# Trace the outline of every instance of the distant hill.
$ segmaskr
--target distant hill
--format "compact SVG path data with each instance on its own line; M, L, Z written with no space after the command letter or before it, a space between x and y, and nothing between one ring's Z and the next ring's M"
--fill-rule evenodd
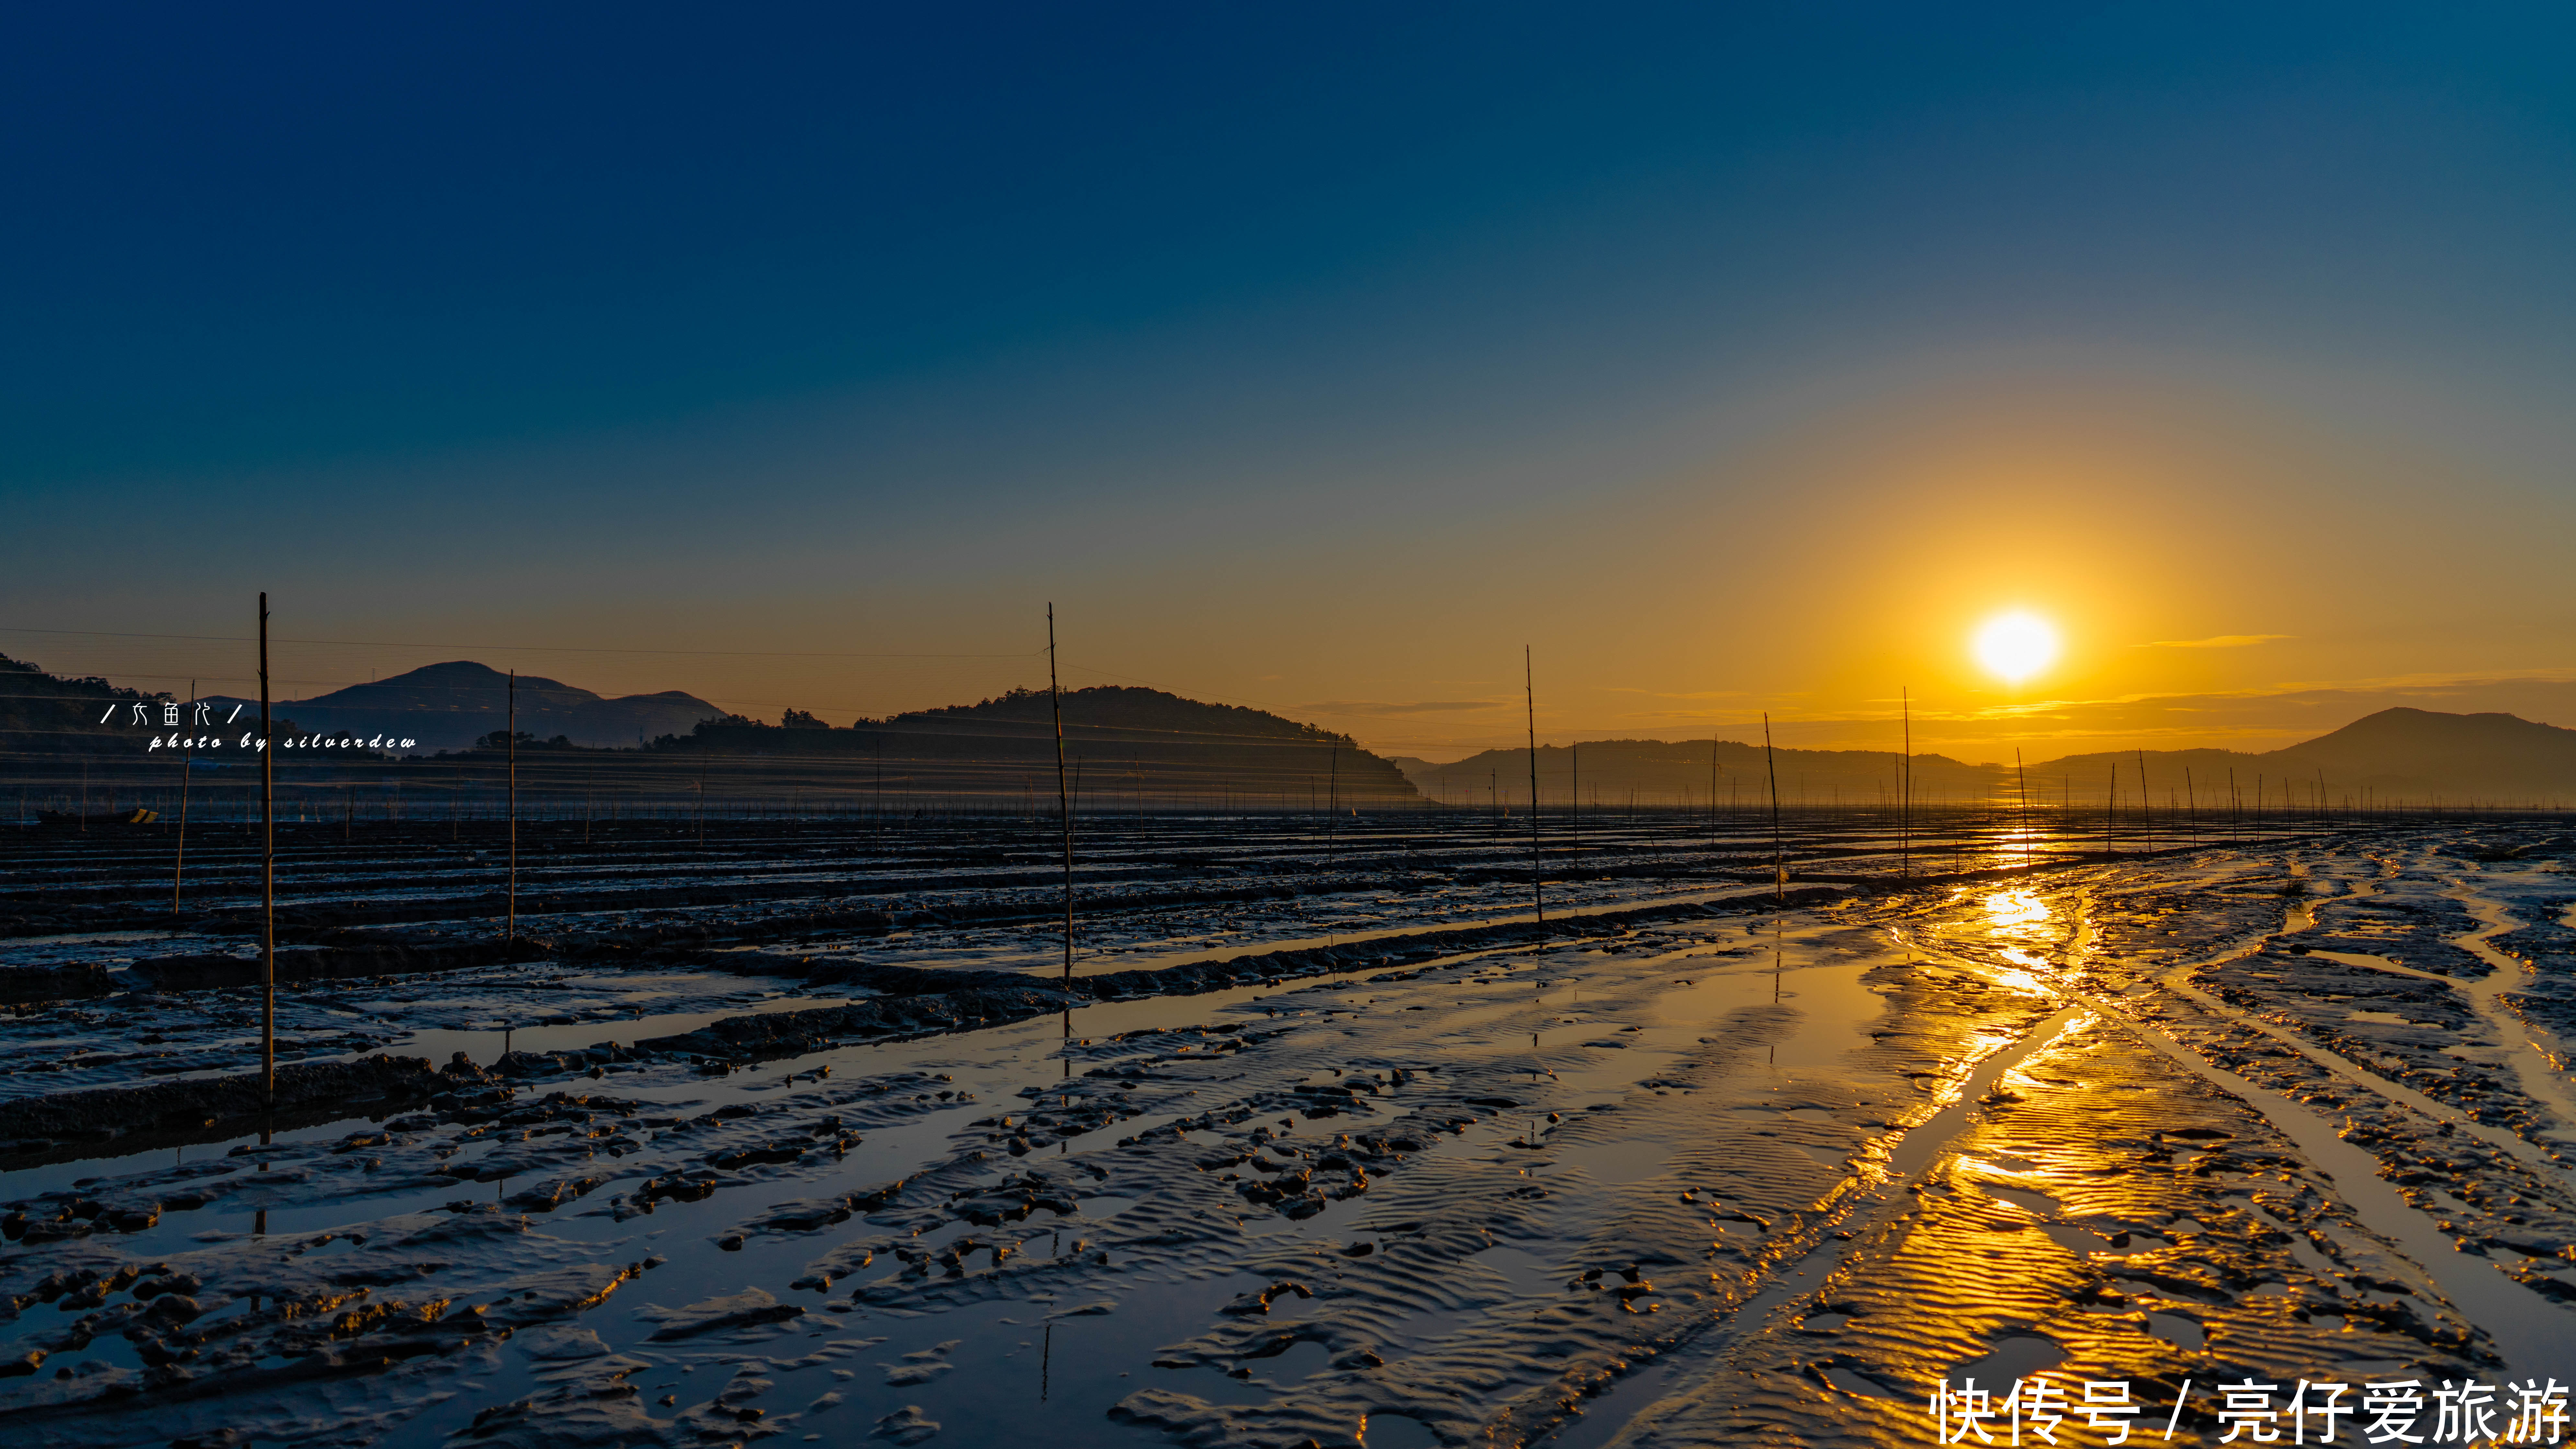
M54 676L35 665L0 655L0 754L11 760L129 761L139 756L144 740L162 731L164 695L111 685L104 678ZM139 718L134 707L144 706Z
M2178 800L2187 786L2204 810L2223 806L2231 779L2249 805L2259 790L2272 808L2315 803L2321 775L2327 803L2541 805L2576 802L2576 732L2501 714L2452 714L2393 707L2301 744L2262 754L2221 750L2145 751L2146 786L2153 803ZM1704 808L1711 797L1711 754L1720 766L1714 792L1719 805L1767 803L1768 778L1760 744L1605 739L1539 750L1539 796L1553 806L1573 800L1578 763L1583 804L1615 809L1633 800L1641 806ZM1864 805L1894 798L1900 758L1896 752L1783 750L1775 751L1779 791L1784 806ZM1406 756L1396 762L1427 798L1456 805L1527 804L1530 797L1529 751L1491 750L1445 766ZM2108 796L2115 767L2122 801L2138 798L2140 755L2137 751L2111 751L2028 763L2023 773L2033 801L2098 806ZM2015 798L2020 783L2009 766L1920 754L1913 763L1916 800L1926 806Z
M1047 693L1023 688L983 701L834 726L793 709L776 726L742 718L680 691L610 699L548 678L519 678L517 727L525 736L617 751L669 788L693 788L719 760L897 803L904 796L1015 798L1034 807L1054 792L1055 730ZM1461 808L1526 807L1530 797L1530 751L1496 749L1448 764L1369 753L1350 738L1260 710L1196 701L1156 690L1106 685L1064 694L1065 754L1087 809L1227 804L1262 810L1445 804ZM2178 802L2187 786L2202 810L2224 808L2230 788L2273 809L2314 804L2576 805L2576 732L2499 713L2457 714L2393 707L2282 751L2145 751L2145 791L2152 803ZM1587 808L1757 809L1767 805L1773 773L1785 807L1873 806L1894 801L1902 760L1895 752L1779 749L1768 762L1759 743L1618 739L1539 749L1538 796L1554 808L1580 797ZM0 657L0 755L39 773L128 766L167 771L170 759L141 749L159 725L159 696ZM279 733L401 734L417 741L412 753L465 750L503 725L509 677L478 663L455 661L273 707ZM2107 750L2011 767L1922 754L1912 762L1917 802L1929 806L2012 800L2025 778L2034 801L2099 807L2116 777L2123 802L2138 798L2140 754ZM206 701L224 721L238 703L253 718L257 702L217 696ZM219 770L236 762L211 753L199 766ZM303 772L326 765L319 759L290 762Z
M2311 802L2321 774L2327 801L2372 799L2388 803L2434 800L2515 805L2576 800L2576 732L2502 713L2451 714L2398 706L2374 713L2321 737L2276 751L2256 753L2209 750L2144 752L2150 780L2159 795L2189 770L2195 791L2206 801L2233 770L2236 786L2249 797L2257 787L2275 801L2286 785L2294 802ZM2106 776L2116 762L2135 784L2136 752L2070 756L2036 769L2070 774L2077 780Z
M424 667L369 684L355 685L311 698L272 705L274 710L290 710L303 727L319 732L396 733L416 739L421 753L468 748L479 737L503 728L510 682L507 675L479 663L454 661ZM563 735L579 746L634 748L662 735L686 732L704 720L725 715L719 707L679 691L611 698L539 676L521 676L517 682L517 730L543 739ZM222 708L239 702L225 697Z
M1377 808L1419 803L1421 796L1394 765L1342 736L1256 709L1196 701L1153 689L1099 685L1062 694L1066 758L1087 802L1131 801L1142 806L1231 801L1250 808L1309 808L1337 799L1348 806ZM1051 700L1045 691L1021 689L978 703L911 712L839 728L792 709L777 726L731 716L699 724L689 734L654 741L656 752L843 761L869 773L883 770L890 789L911 794L1054 796L1056 740Z
M1769 765L1758 742L1622 740L1583 741L1571 746L1541 746L1538 752L1538 795L1542 803L1557 808L1579 797L1585 808L1620 809L1638 807L1707 809L1713 797L1719 809L1768 806L1769 770L1775 766L1784 807L1876 805L1894 799L1901 758L1897 752L1778 749ZM1530 751L1521 748L1487 751L1447 765L1409 759L1405 773L1425 796L1437 802L1465 806L1527 806L1531 796ZM1974 766L1928 753L1915 758L1915 796L1925 804L1984 798L1993 786L1993 767Z

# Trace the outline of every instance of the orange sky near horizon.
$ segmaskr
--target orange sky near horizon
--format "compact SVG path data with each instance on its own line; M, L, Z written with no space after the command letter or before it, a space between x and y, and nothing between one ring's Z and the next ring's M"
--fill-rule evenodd
M1084 558L1078 570L1029 551L1025 526L981 564L928 537L879 536L848 569L826 545L770 539L766 587L699 593L668 579L649 597L494 576L487 588L275 599L281 697L297 697L461 656L615 694L680 688L758 718L799 706L840 722L1044 684L1044 604L1058 606L1067 684L1129 682L1264 708L1345 731L1377 752L1449 759L1522 738L1521 644L1534 647L1542 739L1755 737L1767 709L1784 744L1892 748L1902 688L1912 696L1917 746L1979 761L2134 747L2279 748L2395 702L2576 718L2576 669L2555 550L2576 508L2502 447L2480 451L2473 415L2362 407L2372 389L2345 378L2326 408L2163 371L1996 369L1963 384L1954 365L1872 390L1769 398L1661 421L1658 438L1625 438L1626 474L1584 481L1581 449L1519 464L1548 486L1517 489L1470 517L1390 517L1319 546L1304 525L1266 530L1242 496L1209 501L1228 549L1164 549L1153 517L1035 517ZM244 691L249 659L240 644L8 632L0 648L51 667L149 687ZM2060 633L2062 654L2028 680L1999 680L1972 657L1974 630L2007 609L2041 615ZM228 612L158 620L169 632L244 637L248 599Z
M1775 737L1804 746L1893 747L1903 690L1922 745L1972 762L2156 746L2281 747L2398 703L2576 723L2576 407L2576 111L2561 17L2219 10L1814 13L1790 7L1341 23L1300 12L1198 7L1145 43L1068 20L1080 67L1027 26L848 24L885 71L856 86L838 53L746 31L736 71L706 70L707 27L619 32L673 67L596 66L597 36L573 21L484 44L471 14L370 12L356 31L139 28L64 7L53 87L19 88L17 294L0 397L0 651L157 690L248 690L254 596L272 595L287 699L461 657L615 694L681 690L764 720L796 707L842 723L1044 684L1045 606L1057 606L1067 683L1139 683L1336 727L1377 751L1446 760L1522 739L1525 645L1542 739ZM1972 657L1979 624L2012 609L2049 619L2064 645L2048 668L2005 681Z

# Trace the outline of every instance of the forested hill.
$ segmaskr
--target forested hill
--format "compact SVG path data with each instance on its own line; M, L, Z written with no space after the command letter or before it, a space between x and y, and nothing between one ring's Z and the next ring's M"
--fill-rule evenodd
M173 697L113 685L103 678L55 676L32 664L0 655L0 757L13 761L96 760L120 763L144 758L146 740L192 722L194 713L183 707L165 729L165 707ZM274 722L279 733L292 733L300 726L285 717L280 706ZM228 703L212 718L218 727L226 723L232 707ZM251 728L236 717L228 722L235 736ZM257 719L254 703L247 718Z
M1353 739L1257 709L1196 701L1162 691L1128 686L1097 686L1063 693L1064 753L1086 796L1127 794L1143 805L1234 799L1248 806L1305 808L1308 803L1378 808L1419 802L1421 796L1390 761L1359 748ZM1056 753L1055 718L1048 692L1021 688L979 703L910 712L838 728L804 711L789 710L777 726L731 716L652 742L655 753L835 759L886 773L910 791L1053 794Z

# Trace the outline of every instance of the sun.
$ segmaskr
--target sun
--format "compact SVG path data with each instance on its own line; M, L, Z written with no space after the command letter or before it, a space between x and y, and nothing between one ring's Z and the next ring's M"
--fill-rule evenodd
M1997 616L1980 627L1971 644L1978 661L1991 673L2015 684L2043 669L2057 658L2059 643L2057 632L2048 622L2028 612L2016 611Z

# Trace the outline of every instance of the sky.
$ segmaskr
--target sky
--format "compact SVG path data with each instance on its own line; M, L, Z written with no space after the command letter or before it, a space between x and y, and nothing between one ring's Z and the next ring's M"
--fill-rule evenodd
M460 656L617 694L681 688L758 718L798 706L840 722L1044 684L1050 602L1066 684L1139 683L1309 719L1385 753L1448 759L1521 737L1526 669L1542 739L1748 737L1767 712L1786 744L1887 749L1910 708L1918 744L1973 760L2135 746L2277 748L2394 703L2576 722L2576 618L2562 546L2576 520L2576 91L2564 78L2576 17L2549 6L2188 5L704 7L47 7L16 15L0 71L0 653L144 687L244 692L259 590L270 593L279 694L289 698ZM1980 622L2019 609L2051 621L2064 646L2052 667L2007 683L1970 655Z

